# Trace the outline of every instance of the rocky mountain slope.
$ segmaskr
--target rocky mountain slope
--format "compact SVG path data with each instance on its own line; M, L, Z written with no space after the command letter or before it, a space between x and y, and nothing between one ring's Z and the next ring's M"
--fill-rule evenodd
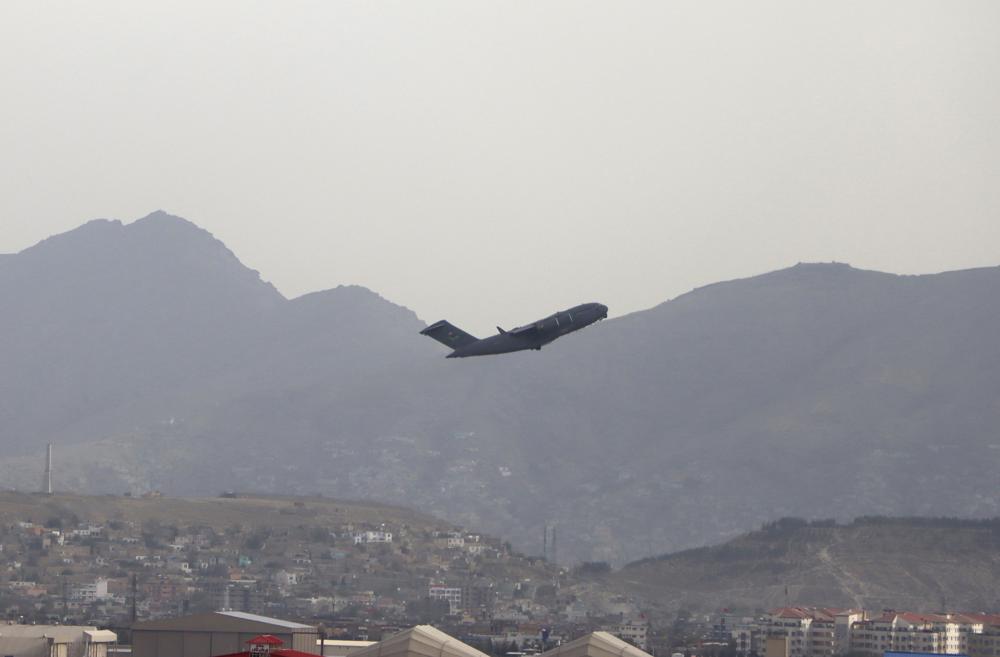
M977 610L1000 608L1000 519L974 521L939 518L892 518L868 517L838 526L831 522L784 519L720 545L694 549L632 563L604 579L605 584L644 597L653 608L667 614L678 609L747 611L791 605L837 606L876 609L890 608L923 611L948 609Z
M536 352L458 361L444 359L444 349L416 333L425 325L414 313L362 288L337 288L288 301L203 230L179 218L157 213L131 224L96 221L0 261L0 435L2 480L23 489L38 487L45 442L56 443L56 488L95 492L156 489L175 494L214 494L223 489L326 495L403 503L513 540L520 549L539 552L543 524L559 527L559 558L621 561L718 541L783 515L848 518L866 514L994 516L1000 513L1000 268L897 277L836 264L800 265L761 276L707 286L643 312L599 323Z

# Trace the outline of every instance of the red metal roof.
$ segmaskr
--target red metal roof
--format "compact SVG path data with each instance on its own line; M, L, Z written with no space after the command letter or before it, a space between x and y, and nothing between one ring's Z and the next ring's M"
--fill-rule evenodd
M247 641L246 643L253 645L283 645L284 642L276 636L269 634L262 634Z
M842 613L848 610L836 608L796 607L783 607L771 611L772 615L782 618L789 618L802 619L809 618L814 620L832 622L838 614Z
M274 657L317 657L318 653L311 653L290 649L279 649L275 650L271 650L269 654ZM251 657L250 651L243 651L241 652L215 656L216 657Z

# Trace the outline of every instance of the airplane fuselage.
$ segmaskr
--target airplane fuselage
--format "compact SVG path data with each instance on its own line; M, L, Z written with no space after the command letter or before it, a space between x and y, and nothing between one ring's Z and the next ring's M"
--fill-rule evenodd
M587 303L554 314L532 323L507 331L500 329L498 334L482 339L476 339L453 327L444 320L424 329L421 333L428 335L449 346L453 346L454 350L447 358L458 358L506 353L539 348L562 336L585 327L607 317L608 307L598 303Z

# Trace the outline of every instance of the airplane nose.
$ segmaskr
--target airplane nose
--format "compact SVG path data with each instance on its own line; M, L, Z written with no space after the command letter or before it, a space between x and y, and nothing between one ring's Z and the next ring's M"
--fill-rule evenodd
M608 308L607 306L602 304L598 304L598 308L600 317L603 319L603 318L607 318L608 312Z

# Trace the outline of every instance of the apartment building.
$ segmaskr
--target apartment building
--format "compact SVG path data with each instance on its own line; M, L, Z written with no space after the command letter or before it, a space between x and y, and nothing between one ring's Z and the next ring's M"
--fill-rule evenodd
M787 657L830 657L847 652L850 623L852 619L861 619L861 611L835 608L799 607L783 607L773 611L761 619L757 640L746 641L747 635L752 633L745 628L741 628L742 636L737 638L737 647L748 646L752 652L762 653L766 652L766 639L771 638L787 637Z
M887 651L898 652L916 652L942 654L965 654L968 650L969 636L983 632L983 622L970 615L962 614L929 614L890 611L873 618L854 623L851 632L850 650L880 657Z
M974 620L978 620L982 624L979 632L970 632L967 637L967 654L971 657L1000 657L1000 614L985 614L981 615L970 615Z
M429 595L430 599L446 600L449 604L450 613L454 614L459 613L462 609L462 588L458 587L449 587L438 585L431 585L429 588Z
M71 590L71 598L82 603L89 604L99 600L107 599L109 595L108 588L108 581L105 579L98 579L93 582L82 584L75 587Z
M883 657L886 652L964 655L971 657L1000 657L1000 614L962 613L927 614L923 613L887 611L873 615L861 610L805 607L782 607L752 622L742 622L728 629L738 653L743 656L754 654L772 657L832 657L853 652L875 657Z
M626 619L612 628L611 633L616 636L643 650L647 650L647 645L648 623L644 617L637 619Z

